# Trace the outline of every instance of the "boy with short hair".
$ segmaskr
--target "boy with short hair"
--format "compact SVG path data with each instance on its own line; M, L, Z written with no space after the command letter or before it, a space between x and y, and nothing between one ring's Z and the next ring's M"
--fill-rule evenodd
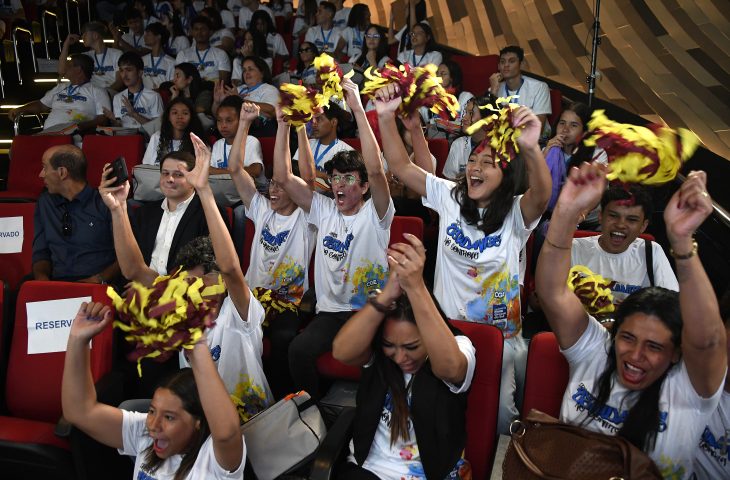
M319 52L333 54L341 38L341 30L335 26L334 19L336 11L336 6L331 2L327 1L323 1L319 4L316 16L317 25L310 27L307 32L305 38L305 42L310 42L315 44Z
M81 36L74 34L69 34L64 43L59 57L58 70L59 75L64 76L68 65L69 52L71 45L81 40L85 46L91 49L83 53L89 56L94 62L93 74L90 80L93 85L102 88L108 88L115 91L119 91L123 85L117 74L118 61L123 52L117 49L106 47L103 41L107 28L102 22L92 21L84 25Z
M234 140L237 132L243 100L237 96L229 96L222 101L216 112L217 126L222 138L215 142L212 149L210 174L229 174L229 160ZM244 156L244 170L253 178L258 191L266 191L268 182L264 173L262 148L258 139L251 135L247 135Z
M122 34L118 28L111 28L111 32L115 42L115 46L124 52L133 51L143 55L149 51L149 46L146 44L144 36L144 20L142 14L137 10L132 8L127 11L127 22L128 32Z
M175 68L175 59L165 53L164 46L168 43L169 34L168 30L160 23L152 23L145 28L144 35L144 40L151 50L149 53L142 58L144 66L143 81L145 88L156 89L164 82L173 80Z
M125 53L120 57L118 65L122 82L127 88L113 97L113 112L104 108L104 114L111 121L113 125L128 128L139 128L144 124L161 115L163 111L163 103L159 94L153 90L144 88L142 80L144 65L140 56L135 52L131 51Z
M210 19L201 15L197 15L191 22L192 36L195 41L195 45L178 53L175 64L189 62L198 67L201 76L204 80L215 81L220 79L225 83L229 82L231 74L231 63L229 58L225 51L210 45L210 39L212 32L212 23Z

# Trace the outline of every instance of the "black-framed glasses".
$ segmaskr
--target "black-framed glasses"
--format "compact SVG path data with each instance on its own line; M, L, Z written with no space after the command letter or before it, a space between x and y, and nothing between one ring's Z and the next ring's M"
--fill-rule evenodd
M62 234L64 237L68 237L72 235L72 225L70 213L68 210L68 207L64 207L64 211L62 217Z

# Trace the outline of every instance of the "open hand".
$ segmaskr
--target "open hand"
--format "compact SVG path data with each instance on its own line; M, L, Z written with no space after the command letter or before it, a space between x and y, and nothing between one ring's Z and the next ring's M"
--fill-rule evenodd
M206 188L210 188L208 180L210 166L211 152L205 143L194 133L189 133L194 147L196 163L192 171L185 170L182 165L178 165L179 170L184 174L186 179L190 185L194 187L197 192Z

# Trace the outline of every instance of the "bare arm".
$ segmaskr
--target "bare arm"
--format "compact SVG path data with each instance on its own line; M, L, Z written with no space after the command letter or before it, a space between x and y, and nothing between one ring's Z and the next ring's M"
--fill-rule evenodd
M129 280L137 281L150 287L159 274L147 266L134 236L127 212L126 203L129 190L129 181L118 187L109 186L115 181L115 177L106 178L113 173L111 166L107 163L99 190L102 199L109 209L112 217L113 234L115 251L122 275Z
M686 259L676 259L680 304L683 325L681 345L683 358L692 384L696 392L704 398L712 396L724 382L727 365L727 354L726 333L711 283L708 278L699 258L696 254ZM680 255L685 255L693 251L693 236L696 230L712 211L712 202L706 190L706 173L694 170L676 193L672 196L665 209L664 216L668 237L673 251Z
M57 71L60 76L64 76L68 65L68 60L70 48L72 44L77 43L80 39L79 35L73 34L69 34L66 38L63 44L62 49L59 56L59 60L57 68Z
M113 316L110 308L100 303L88 303L84 302L72 323L65 356L62 386L62 405L64 418L97 441L113 448L123 448L122 422L123 415L120 409L98 402L91 372L89 342L111 324Z
M300 178L313 190L317 177L326 178L326 174L319 172L316 168L312 151L306 132L306 128L300 128L296 130L298 142L298 160L297 160Z
M425 171L435 175L435 171L427 141L422 128L421 115L417 113L408 118L402 118L402 121L411 134L411 138L413 151L413 163Z
M202 140L191 133L191 139L195 148L196 162L195 168L189 172L179 167L188 181L195 189L201 200L216 260L219 270L225 281L228 292L240 316L244 321L248 321L248 311L251 294L240 267L240 262L228 230L216 204L214 196L208 180L208 173L210 165L210 151Z
M210 429L215 457L219 465L227 471L234 471L238 469L241 463L243 455L243 442L239 424L239 417L214 363L207 344L203 341L197 343L188 356L192 369L197 389L206 420Z
M391 85L378 90L375 103L378 114L379 124L385 157L388 163L389 170L409 188L422 196L426 196L426 182L427 172L411 162L397 129L395 113L401 102L400 93L395 85Z
M17 116L22 113L33 114L47 113L50 112L51 108L45 105L39 100L35 100L15 109L11 110L8 114L10 121L14 121Z
M519 148L519 153L523 158L527 167L529 187L521 200L520 205L524 222L526 226L539 218L545 210L550 199L552 184L550 173L543 155L539 148L538 141L541 131L541 125L539 120L529 108L522 106L514 112L513 120L515 128L523 128L517 141Z
M309 185L301 178L294 175L292 171L289 144L289 125L281 119L281 114L277 111L277 119L279 120L274 151L274 166L273 179L282 186L291 199L301 208L309 214L313 197L313 193Z
M586 205L595 205L605 189L606 180L604 170L598 165L583 164L580 169L574 168L570 172L553 213L546 239L539 256L536 274L536 289L540 300L540 304L556 337L561 348L566 349L575 344L588 326L588 316L578 298L567 286L567 279L570 268L572 241L574 232Z
M346 102L352 111L356 121L361 142L362 153L368 176L368 180L373 203L380 219L385 218L391 199L388 184L380 156L380 150L375 137L365 113L357 85L349 79L345 79L342 84Z
M254 180L243 166L245 162L245 147L249 129L251 124L258 116L259 110L257 106L251 103L244 103L240 113L238 129L231 150L228 168L238 193L246 207L249 208L252 200L257 191Z

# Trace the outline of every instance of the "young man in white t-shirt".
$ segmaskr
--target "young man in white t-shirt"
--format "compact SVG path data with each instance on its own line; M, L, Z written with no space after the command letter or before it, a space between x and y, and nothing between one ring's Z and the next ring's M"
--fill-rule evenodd
M130 51L123 54L119 60L119 69L121 77L126 89L114 96L113 103L113 112L105 109L104 113L113 125L128 128L139 128L146 123L160 116L164 110L161 96L153 90L144 88L142 77L144 65L140 56L135 51Z
M275 20L273 12L267 5L263 4L258 0L242 0L238 13L238 27L247 31L250 27L251 18L254 12L258 10L262 10L269 14L273 22Z
M191 21L192 31L192 36L195 41L195 45L178 53L176 60L176 64L187 62L197 66L200 72L201 77L205 80L214 81L220 80L224 83L228 83L231 75L231 63L227 54L222 50L216 47L212 47L209 42L210 37L212 33L212 21L207 17L199 15Z
M317 24L309 28L305 36L305 42L310 42L316 45L319 52L333 54L341 37L341 30L334 25L334 19L336 8L332 2L324 1L319 4L316 16Z
M304 389L317 399L320 395L316 365L317 356L331 349L333 339L346 320L366 303L369 294L385 284L388 268L385 251L390 241L390 226L395 212L381 160L379 148L364 111L357 86L348 79L343 82L346 100L355 117L360 133L363 155L356 151L340 152L325 166L332 184L333 199L314 192L306 182L292 173L288 149L289 125L280 120L277 132L274 179L309 216L309 222L318 228L317 241L315 248L315 278L317 299L316 316L306 329L292 341L289 351L290 370L296 387ZM314 178L314 163L300 161L300 172L303 178ZM369 191L372 198L365 199Z
M489 93L494 97L518 96L510 102L530 107L542 122L542 138L546 140L550 134L550 126L547 122L547 118L552 112L549 87L546 83L523 75L521 69L524 58L524 51L520 46L511 45L500 50L499 71L491 75L489 79L490 83Z
M297 129L297 135L299 147L294 154L293 158L300 166L312 161L315 167L314 178L304 179L315 187L315 191L322 192L330 191L328 180L328 175L325 170L325 164L333 158L338 152L354 150L349 144L338 139L337 134L338 127L348 114L336 104L331 102L328 106L313 116L311 122L311 141L307 136L306 129Z
M175 68L175 58L167 55L163 47L167 44L169 36L167 29L160 23L155 22L147 26L144 31L144 40L150 49L150 53L142 57L144 66L143 81L145 88L156 89L164 82L173 80Z
M219 139L213 146L211 158L211 174L228 174L234 141L239 129L241 109L244 100L237 96L229 96L222 101L216 112L217 126L219 132L223 138ZM259 140L253 136L245 135L245 163L244 168L247 173L254 181L259 191L266 191L268 184L264 170L262 149Z
M615 304L617 305L630 294L644 287L657 286L677 291L678 283L662 247L655 242L638 238L648 226L650 216L653 210L651 196L646 189L637 185L628 187L618 186L609 187L602 196L600 218L602 229L600 236L595 236L573 239L571 254L571 265L582 265L587 267L594 273L599 274L610 281Z
M65 77L68 64L70 46L81 40L90 50L83 53L93 60L94 67L91 82L98 87L118 91L122 89L123 85L117 71L119 58L123 52L114 48L108 48L103 42L107 29L101 22L91 21L84 25L81 36L74 34L69 34L64 42L59 58L58 69L58 74Z
M111 27L111 33L115 43L115 47L125 52L133 51L141 55L143 55L149 52L149 45L146 44L144 36L145 29L143 16L139 10L135 9L130 9L126 15L127 26L129 31L123 34L117 27Z
M333 19L333 23L336 28L343 29L347 26L348 21L351 8L344 6L344 0L333 0L331 3L335 4L336 11Z

